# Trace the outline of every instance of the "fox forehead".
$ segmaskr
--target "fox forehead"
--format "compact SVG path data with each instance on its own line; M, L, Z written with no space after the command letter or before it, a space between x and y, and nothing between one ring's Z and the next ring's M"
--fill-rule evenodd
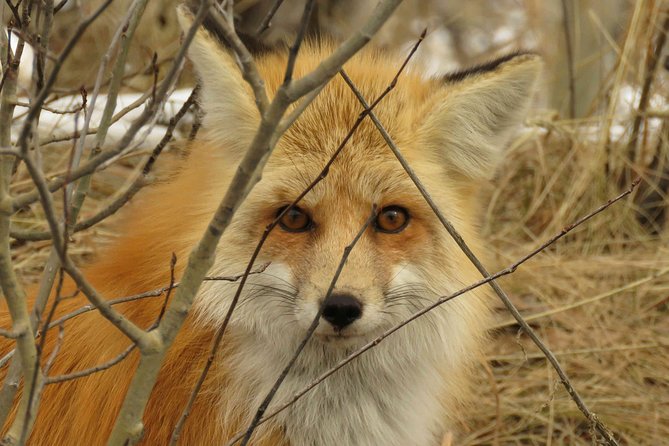
M292 126L287 130L277 148L277 152L319 162L328 159L347 135L364 109L352 90L340 76L335 76ZM427 81L406 69L393 90L374 108L374 112L392 137L398 144L416 139L415 130L426 109L430 107L430 93L438 88L435 81ZM401 59L374 49L369 49L361 52L343 67L367 102L371 103L388 88L402 63ZM345 150L337 157L354 163L393 157L383 138L370 119L365 118L347 142L349 150ZM300 77L312 71L322 59L333 51L329 44L308 44L301 52L296 64L294 77ZM265 78L271 95L283 81L285 56L273 54L261 59L259 67Z
M281 200L291 201L316 178L345 140L345 144L328 169L327 178L305 197L303 203L313 206L329 195L341 197L354 201L362 198L366 207L372 202L381 205L385 199L411 201L420 199L420 195L414 189L411 181L370 118L363 119L353 133L349 135L364 108L351 89L340 76L335 76L312 103L282 137L276 147L263 176L272 182L275 196ZM407 159L415 166L432 162L432 152L420 150L420 138L416 133L416 128L430 102L430 94L434 81L425 81L413 72L404 72L394 89L374 108L374 112ZM375 50L367 50L354 57L344 68L368 103L372 102L388 88L403 61ZM271 54L259 60L258 65L266 81L268 90L272 95L283 81L285 56ZM317 45L312 43L306 45L298 58L294 76L299 77L311 71L333 49L327 44Z
M420 195L399 163L393 159L380 161L354 162L349 159L336 159L327 172L327 176L317 183L301 200L299 206L313 208L323 205L363 208L365 213L371 210L372 203L380 206L395 204L407 205L420 200ZM268 163L262 182L258 186L260 195L266 203L289 204L310 186L313 181L318 178L327 160L321 163L313 162L302 162L298 159L293 159L294 163L286 164L284 159L279 163Z

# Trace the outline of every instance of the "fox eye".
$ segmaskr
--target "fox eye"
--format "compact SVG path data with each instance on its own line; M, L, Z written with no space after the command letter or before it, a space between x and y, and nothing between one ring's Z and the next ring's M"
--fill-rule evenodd
M375 224L376 229L380 232L389 233L398 233L404 230L408 224L409 220L409 213L405 208L393 205L385 207L380 211L376 219Z
M313 222L308 214L298 207L294 206L285 212L279 221L279 225L284 231L291 232L303 232L309 230L313 227ZM277 215L278 217L287 207L283 207L278 210Z

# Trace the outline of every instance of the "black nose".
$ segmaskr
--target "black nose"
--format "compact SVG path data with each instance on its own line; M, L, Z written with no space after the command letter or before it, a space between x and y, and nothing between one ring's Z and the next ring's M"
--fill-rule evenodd
M342 329L358 319L359 319L362 313L362 306L361 302L350 294L331 294L325 302L323 308L322 317L337 329Z

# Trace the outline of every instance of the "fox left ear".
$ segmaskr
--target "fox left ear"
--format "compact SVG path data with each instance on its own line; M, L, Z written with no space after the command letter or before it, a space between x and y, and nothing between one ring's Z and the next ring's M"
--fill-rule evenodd
M446 84L442 87L421 128L420 134L425 144L437 153L438 158L451 168L473 179L487 179L492 177L503 150L514 130L523 120L529 106L534 86L542 65L540 57L533 54L521 54L508 56L474 68L445 77Z
M188 50L188 56L192 63L201 85L199 96L199 102L204 113L203 127L207 132L208 138L222 145L235 156L244 151L255 134L260 121L260 115L253 98L253 93L244 79L232 53L226 50L221 43L202 27L197 30ZM193 15L184 5L177 8L177 17L183 32L188 32L193 22Z

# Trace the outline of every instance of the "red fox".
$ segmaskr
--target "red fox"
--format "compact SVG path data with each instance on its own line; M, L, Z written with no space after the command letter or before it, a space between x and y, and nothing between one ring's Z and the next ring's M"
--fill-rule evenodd
M183 445L223 444L246 426L297 347L321 305L325 308L318 328L273 400L270 411L361 345L428 304L481 278L437 220L371 121L365 120L329 170L329 175L285 215L266 242L257 262L270 264L263 272L251 275L218 355L180 437ZM416 320L321 383L291 407L258 428L251 444L263 446L376 446L437 445L456 419L467 396L467 374L484 339L490 313L486 292L477 290L455 299ZM84 270L91 283L110 300L168 285L172 253L177 254L177 281L190 250L204 231L260 121L252 91L244 81L233 57L203 29L199 31L188 52L201 84L200 104L205 113L202 135L192 143L188 157L172 180L146 189L125 211L118 241L101 252L97 261ZM442 210L476 252L482 252L477 227L481 183L491 178L510 134L523 118L542 62L533 54L516 54L440 79L425 79L415 72L403 74L398 85L374 111ZM212 276L242 273L265 227L317 176L363 108L344 81L335 77L278 142L260 181L240 208L220 243ZM117 365L86 377L46 387L29 443L33 445L102 445L108 438L139 358L136 351ZM207 358L211 337L224 318L237 283L205 282L188 318L165 361L145 413L143 445L166 445ZM64 340L49 375L68 373L104 363L129 347L127 338L95 311L68 320L64 327ZM366 98L375 98L388 86L402 60L367 48L344 67ZM287 54L277 52L259 56L257 62L270 96L283 80ZM161 310L163 299L144 299L117 307L135 323L149 328ZM294 77L304 76L334 49L330 44L309 42L300 50ZM354 248L329 299L322 302L343 251L367 219L374 203L380 211ZM78 295L58 306L58 316L74 311L87 301ZM54 348L57 334L49 332L45 357ZM11 328L11 320L3 306L0 327ZM62 294L72 294L75 285L67 281ZM2 354L14 346L2 339Z

